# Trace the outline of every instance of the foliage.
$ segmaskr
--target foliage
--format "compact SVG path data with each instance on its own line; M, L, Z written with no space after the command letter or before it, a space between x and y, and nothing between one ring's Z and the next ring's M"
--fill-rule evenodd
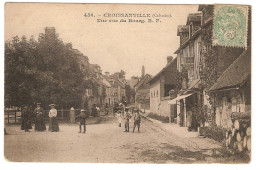
M44 34L40 34L37 42L32 36L28 41L24 35L21 39L17 36L12 39L5 42L5 106L21 106L25 104L34 104L37 102L41 102L44 106L48 106L48 104L53 103L61 107L67 108L72 107L79 107L87 84L84 79L85 73L81 71L78 62L80 57L72 48L72 44L65 44L59 39L57 35L53 36L48 36Z
M169 121L169 117L165 116L161 116L157 114L151 113L150 112L147 116L153 119L155 119L161 121L163 123L168 123Z
M217 56L216 47L213 47L212 44L212 30L211 32L212 26L208 26L210 27L203 28L202 31L202 40L204 44L204 46L202 52L202 58L204 58L204 65L200 72L200 76L202 87L202 89L207 89L209 88L216 82L217 78Z
M184 80L188 81L188 72L186 68L185 69L184 65L182 65L182 70L180 72L177 70L176 78L177 82L177 90L181 90L182 88L182 83Z
M220 127L214 126L210 126L212 127L201 127L200 130L200 135L205 136L205 137L213 139L219 142L223 142L224 138L225 140L225 135L226 129Z

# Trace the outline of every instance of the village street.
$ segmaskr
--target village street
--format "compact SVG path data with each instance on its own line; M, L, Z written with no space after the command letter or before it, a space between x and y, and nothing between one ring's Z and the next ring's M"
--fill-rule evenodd
M74 162L107 163L207 163L211 162L220 163L241 162L245 161L240 158L232 156L217 142L210 139L197 137L193 135L177 134L181 132L174 133L174 130L169 131L170 124L164 126L143 117L140 133L132 133L132 123L130 123L130 133L125 133L123 127L119 128L115 117L110 116L108 122L104 122L104 117L95 119L99 120L94 124L87 125L87 133L78 133L78 125L60 124L60 132L36 132L32 131L28 133L21 131L18 125L7 126L6 128L9 134L5 136L5 156L9 161L38 162Z

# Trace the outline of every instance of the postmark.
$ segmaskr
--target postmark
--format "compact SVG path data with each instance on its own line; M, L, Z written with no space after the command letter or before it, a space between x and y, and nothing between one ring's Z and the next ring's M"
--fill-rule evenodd
M216 46L238 47L246 47L247 45L247 30L248 10L248 6L228 5L215 5L214 11L213 22L213 45Z

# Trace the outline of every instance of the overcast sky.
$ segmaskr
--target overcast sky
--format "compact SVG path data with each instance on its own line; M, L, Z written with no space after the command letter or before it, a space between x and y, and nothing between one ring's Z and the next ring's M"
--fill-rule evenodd
M28 37L32 35L37 39L39 33L44 33L44 27L55 27L60 38L66 43L72 43L73 47L79 50L87 56L92 64L99 64L104 72L108 71L113 73L122 69L127 72L126 76L129 78L134 75L140 77L142 64L144 65L146 72L154 76L166 65L166 57L171 56L175 57L174 52L179 46L179 38L177 35L177 26L186 24L187 14L197 12L198 5L117 5L73 4L40 4L36 3L24 4L16 4L10 3L5 5L5 40L17 35L20 36L24 35ZM126 13L165 14L173 16L172 17L160 18L161 23L106 23L96 22L97 18L112 19L103 17L103 13ZM84 13L93 13L95 17L85 18ZM139 17L133 19L143 19ZM120 18L112 18L115 19L122 19Z

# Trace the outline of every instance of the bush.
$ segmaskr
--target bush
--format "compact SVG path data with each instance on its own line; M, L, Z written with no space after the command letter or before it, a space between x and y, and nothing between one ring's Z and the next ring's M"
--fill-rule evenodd
M147 116L153 119L159 120L160 121L164 123L168 123L169 121L169 117L167 116L161 116L157 114L151 113L150 112Z
M213 139L219 142L223 142L224 138L225 140L225 135L226 129L215 126L211 126L213 127L200 127L200 135L203 136L207 137L208 138Z

